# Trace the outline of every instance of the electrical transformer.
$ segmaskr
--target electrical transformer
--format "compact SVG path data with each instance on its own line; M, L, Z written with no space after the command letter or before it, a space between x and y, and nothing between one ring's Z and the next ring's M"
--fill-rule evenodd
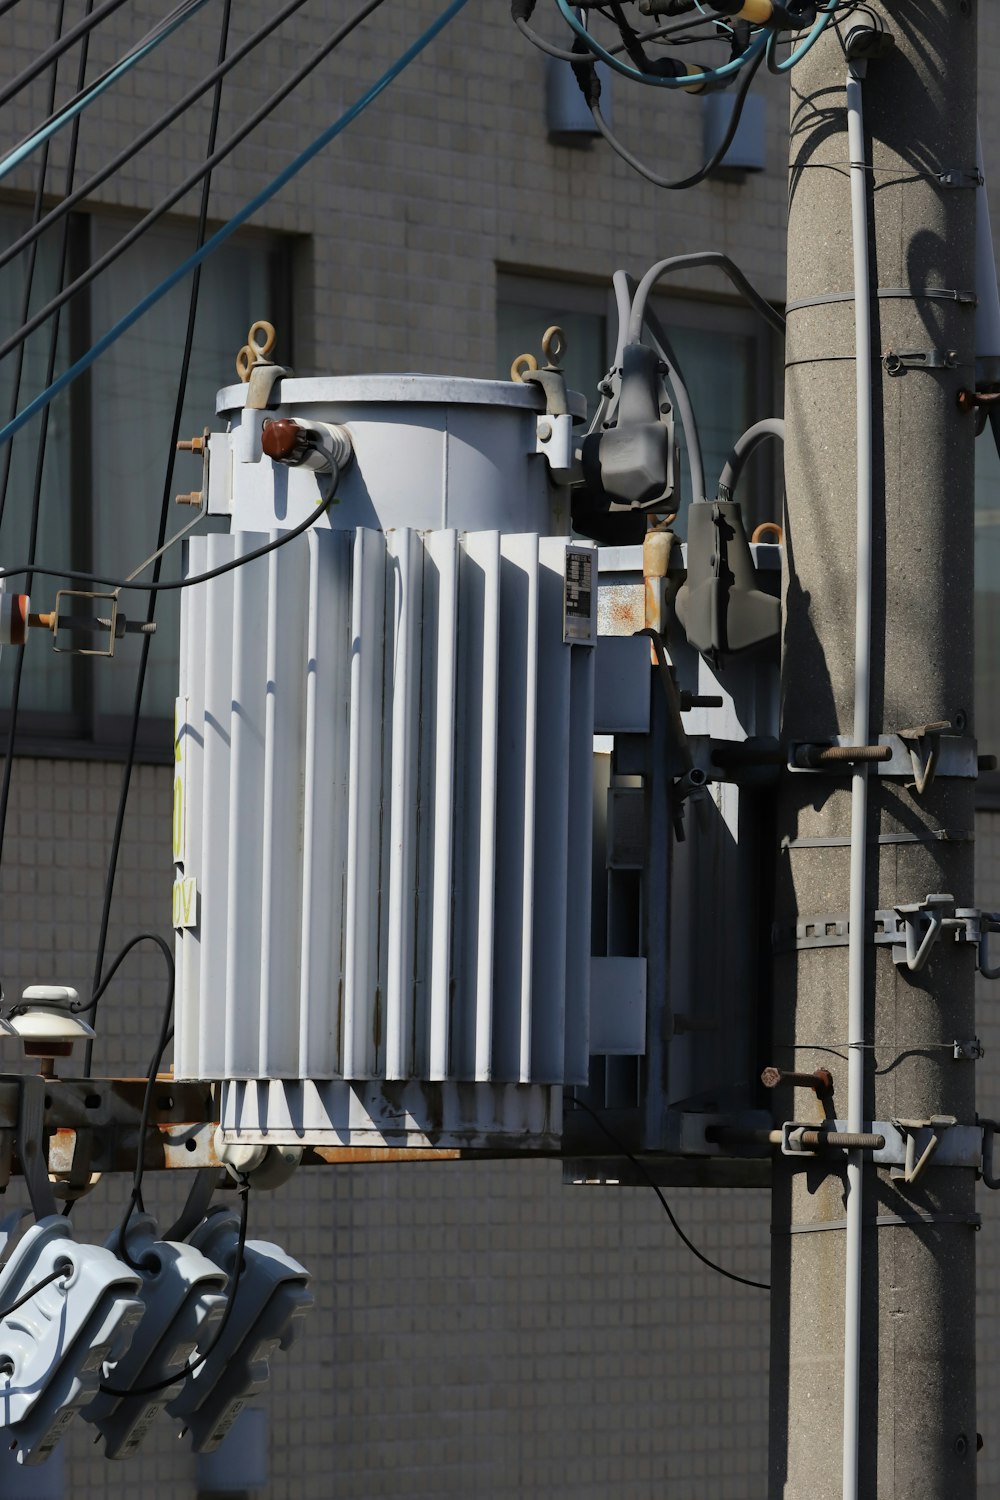
M362 1145L554 1145L561 1131L563 1085L587 1083L590 963L593 689L597 583L593 544L569 540L568 495L546 443L565 444L573 413L550 419L538 385L408 377L277 379L259 405L254 380L219 392L218 409L229 429L206 440L206 509L229 518L230 531L187 542L187 576L211 572L306 522L325 497L324 453L346 432L354 458L339 476L335 499L302 538L184 590L175 748L174 843L178 983L175 1074L221 1082L221 1127L230 1141Z

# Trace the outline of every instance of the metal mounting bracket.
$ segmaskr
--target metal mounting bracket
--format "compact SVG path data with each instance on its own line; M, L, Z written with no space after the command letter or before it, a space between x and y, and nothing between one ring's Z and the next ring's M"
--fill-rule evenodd
M898 736L909 749L914 775L913 788L919 797L934 781L941 750L941 733L952 728L950 721L936 721L911 728L898 730Z
M992 1145L988 1122L961 1126L953 1116L938 1115L922 1119L905 1119L865 1122L864 1131L869 1140L880 1137L883 1143L867 1147L874 1165L894 1169L892 1174L909 1185L916 1181L933 1159L934 1167L969 1168L983 1171L984 1180L988 1181L987 1166L992 1167ZM803 1142L803 1132L817 1133L817 1126L787 1121L782 1127L782 1153L793 1156L820 1154ZM821 1132L825 1144L836 1147L851 1141L860 1139L848 1133L846 1120L826 1121Z
M905 779L916 784L913 779L927 773L924 754L924 742L933 738L935 755L930 779L924 781L927 786L934 777L976 779L979 773L976 740L971 737L943 732L950 726L940 722L889 734L879 734L876 743L880 746L888 746L892 753L887 760L873 762L871 769L877 775ZM799 745L793 742L788 748L787 769L792 773L804 775L821 774L816 768L799 762ZM831 748L853 745L853 736L835 735L829 741ZM854 767L845 763L843 773L849 775Z
M901 1179L908 1185L914 1184L937 1152L946 1131L957 1125L957 1117L940 1115L922 1119L901 1119L890 1122L903 1135L905 1142L903 1167L893 1166L889 1176L895 1180ZM917 1156L918 1144L921 1149Z
M969 941L977 942L977 968L983 979L992 980L1000 979L1000 964L991 966L989 962L989 934L995 932L1000 932L1000 913L984 912L974 908L956 908L956 917L965 923Z
M36 1221L58 1212L55 1195L48 1171L45 1124L46 1082L38 1073L19 1077L19 1099L17 1129L17 1151Z
M891 376L897 376L911 369L937 369L954 368L957 364L957 351L936 349L895 351L890 349L882 355L882 362L887 373Z
M905 937L904 943L893 945L892 958L897 965L905 964L909 972L918 972L925 966L931 950L945 929L957 931L963 925L947 913L954 907L954 897L945 893L928 894L924 901L904 904L894 908L902 920Z
M919 902L907 903L892 909L876 910L870 941L877 945L891 945L893 961L915 973L923 968L935 943L946 933L954 942L975 944L977 951L977 968L983 979L1000 979L1000 965L989 965L989 935L1000 931L1000 913L955 907L953 895L935 892ZM848 913L824 913L802 917L795 923L775 923L772 929L772 945L776 952L845 946L849 943L850 923ZM955 1043L963 1048L962 1055L977 1055L964 1050L970 1043Z

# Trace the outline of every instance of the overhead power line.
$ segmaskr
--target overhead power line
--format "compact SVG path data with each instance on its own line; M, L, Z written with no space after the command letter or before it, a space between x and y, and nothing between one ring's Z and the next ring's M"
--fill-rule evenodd
M197 250L110 328L86 353L36 397L0 430L0 443L5 442L81 375L154 305L248 221L373 103L467 4L469 0L453 0L443 12L359 98L334 122L323 131L256 195ZM43 311L46 316L80 288L80 278ZM195 176L196 181L228 153L229 146L220 149ZM368 7L348 24L348 29L383 0L369 0ZM9 340L0 350L0 359L27 334L23 331L14 341ZM167 205L153 212L156 217L165 210ZM151 219L148 215L141 225L147 227ZM174 202L179 193L171 196L169 203Z
M120 78L171 35L209 1L207 0L186 0L182 4L117 63L86 89L82 90L61 110L51 117L0 161L0 181L28 156L74 119Z

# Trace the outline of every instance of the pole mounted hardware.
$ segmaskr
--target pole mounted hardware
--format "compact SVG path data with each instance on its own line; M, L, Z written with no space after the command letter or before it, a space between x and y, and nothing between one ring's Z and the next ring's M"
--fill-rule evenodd
M882 356L882 363L888 375L895 376L904 374L909 370L936 370L957 367L957 350L952 349L910 350L895 351L889 348Z
M819 1128L814 1123L784 1122L781 1127L781 1153L788 1156L814 1155L832 1150L877 1152L885 1148L885 1135L877 1132L853 1132L843 1128L841 1121L831 1121Z
M814 770L849 768L856 764L889 762L892 758L891 746L883 745L860 745L814 744L805 743L793 746L789 759L794 768Z
M943 720L892 733L879 735L875 746L859 746L848 744L846 736L832 736L824 745L792 741L788 747L787 766L790 771L801 773L830 772L841 759L847 771L851 760L872 762L879 776L905 779L908 789L925 790L936 777L977 779L979 771L976 743L972 737L957 733L947 733L952 726ZM814 750L838 752L820 758L813 755Z
M940 186L947 188L966 189L977 189L983 186L985 181L983 173L976 167L967 169L959 168L942 169L931 174Z
M872 1151L875 1165L892 1169L892 1175L910 1185L917 1180L933 1159L935 1167L979 1170L992 1159L982 1122L961 1126L953 1115L934 1115L924 1118L866 1121L863 1133L848 1132L846 1120L830 1119L818 1128L814 1123L787 1122L782 1125L781 1149L784 1155L812 1154L833 1148Z
M975 908L956 908L953 896L942 893L928 895L923 901L901 905L894 909L904 924L905 942L893 944L893 960L898 965L905 964L909 971L917 972L923 968L935 943L946 933L952 934L955 941L973 943L977 950L977 967L983 978L994 980L1000 978L1000 965L991 967L989 963L989 934L1000 931L1000 914L983 912Z
M953 1116L938 1115L923 1119L897 1119L890 1122L905 1138L905 1153L902 1167L892 1167L890 1177L894 1180L902 1180L907 1185L914 1185L936 1153L942 1141L943 1132L957 1125L957 1118ZM921 1152L918 1157L918 1144Z
M975 908L958 908L951 894L933 893L920 901L875 911L870 939L876 946L891 945L893 961L914 973L923 969L935 944L944 936L955 942L973 944L976 948L977 968L984 979L1000 979L1000 966L989 963L989 936L1000 931L1000 913L985 912ZM772 929L773 950L777 953L844 946L849 944L850 925L849 913L841 912L801 916L794 922L776 922Z
M922 795L934 780L941 752L941 734L953 727L950 721L934 721L916 727L898 730L898 736L909 749L914 775L913 788L918 796Z
M761 1081L766 1088L771 1089L781 1086L800 1087L810 1089L821 1099L832 1097L834 1085L832 1074L825 1068L816 1069L813 1073L786 1072L774 1066L769 1066L764 1069L761 1075Z

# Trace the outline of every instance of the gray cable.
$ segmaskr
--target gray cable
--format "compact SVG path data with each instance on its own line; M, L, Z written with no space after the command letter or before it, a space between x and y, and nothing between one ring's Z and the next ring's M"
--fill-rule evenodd
M691 498L694 503L705 499L704 463L696 419L690 397L669 338L655 313L647 306L645 314L645 323L653 339L654 344L666 368L666 375L672 391L685 438L691 483Z
M646 305L653 287L665 275L701 267L713 267L723 272L746 300L777 332L784 334L785 318L763 297L729 257L715 250L669 257L654 264L645 274L639 284L633 303L629 331L629 342L639 342L646 313Z
M721 472L718 485L718 496L720 500L731 501L736 486L751 455L764 442L771 437L785 443L785 424L781 418L766 418L753 425L737 439Z

